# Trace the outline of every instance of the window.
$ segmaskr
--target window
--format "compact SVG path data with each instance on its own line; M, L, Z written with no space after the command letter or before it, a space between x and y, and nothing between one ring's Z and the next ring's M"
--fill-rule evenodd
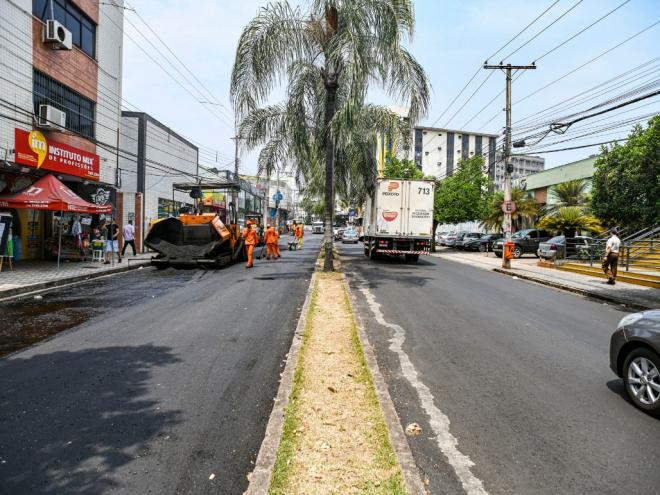
M95 33L96 25L74 4L68 0L33 0L33 15L45 22L49 19L55 19L66 27L72 34L72 38L73 44L79 48L92 58L95 58Z
M39 110L39 105L45 104L50 105L66 112L67 116L66 128L94 140L95 134L95 102L77 93L46 75L35 69L33 73L33 98L35 115Z

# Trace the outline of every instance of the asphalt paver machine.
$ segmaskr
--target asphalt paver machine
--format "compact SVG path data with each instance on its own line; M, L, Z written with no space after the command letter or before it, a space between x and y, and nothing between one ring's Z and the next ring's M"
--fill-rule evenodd
M168 267L181 268L218 268L244 259L244 242L238 222L235 201L225 201L231 198L236 198L241 188L240 180L235 179L233 175L229 173L219 180L209 180L186 183L177 183L172 186L174 190L188 192L191 197L195 198L196 204L194 211L182 212L178 216L159 220L152 224L145 239L145 244L157 253L150 262L160 270ZM204 191L222 191L226 197L223 205L202 200Z

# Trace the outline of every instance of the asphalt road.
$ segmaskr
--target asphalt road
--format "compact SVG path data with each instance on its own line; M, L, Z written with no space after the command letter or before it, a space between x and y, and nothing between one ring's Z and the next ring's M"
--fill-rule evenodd
M209 493L240 494L247 488L247 474L252 471L263 436L319 247L320 236L307 235L303 252L283 251L283 258L276 262L256 261L255 268L247 271L242 263L219 271L185 271L144 269L46 293L42 301L18 300L0 305L3 328L0 340L7 350L20 342L15 333L24 330L35 340L51 335L49 339L0 360L0 494L116 493L139 494Z
M422 427L422 435L408 440L418 466L429 483L430 493L603 494L660 494L660 421L635 409L625 398L622 383L609 369L609 338L624 313L612 306L521 280L429 256L412 266L393 259L371 262L363 255L361 246L340 245L340 252L349 259L346 270L360 297L358 307L403 427L415 421Z

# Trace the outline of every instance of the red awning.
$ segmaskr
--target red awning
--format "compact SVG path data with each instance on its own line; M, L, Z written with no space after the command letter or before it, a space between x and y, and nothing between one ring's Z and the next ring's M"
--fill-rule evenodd
M83 200L53 175L48 174L37 181L27 188L15 194L0 196L0 207L24 209L51 210L98 214L102 213L109 214L113 211L110 204L100 206Z

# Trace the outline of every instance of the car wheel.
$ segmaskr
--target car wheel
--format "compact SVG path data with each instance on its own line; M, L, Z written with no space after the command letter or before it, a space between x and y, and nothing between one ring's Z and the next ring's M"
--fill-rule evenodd
M503 257L502 256L502 253L500 252L494 252L495 256L499 258Z
M521 257L523 253L522 248L518 247L515 247L514 250L514 258L518 259L519 258Z
M626 392L635 405L639 408L655 415L660 415L660 356L648 349L644 348L639 348L634 350L626 357L623 368L623 375Z
M478 249L479 252L486 252L486 245L484 244L479 244Z

